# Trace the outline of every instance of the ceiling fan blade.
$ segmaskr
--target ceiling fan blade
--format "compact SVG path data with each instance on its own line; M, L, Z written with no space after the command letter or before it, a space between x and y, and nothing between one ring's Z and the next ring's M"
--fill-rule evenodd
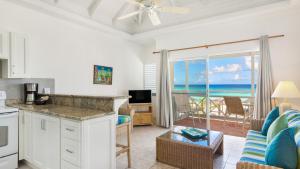
M139 14L143 12L144 11L136 11L131 13L118 17L117 20L121 20L134 16Z
M135 0L126 0L127 2L133 4L137 5L141 5L141 3Z
M154 4L156 5L160 4L161 0L153 0Z
M190 12L190 9L185 7L158 7L160 8L156 8L161 12L170 13L185 14Z
M148 13L148 15L151 21L154 26L160 25L161 23L160 19L157 13L158 12L156 12L152 10L151 9Z

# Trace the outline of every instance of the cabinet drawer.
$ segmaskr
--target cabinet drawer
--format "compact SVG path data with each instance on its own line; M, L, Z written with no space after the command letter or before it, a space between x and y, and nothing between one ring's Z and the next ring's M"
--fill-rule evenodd
M62 138L68 138L73 140L80 141L80 137L81 133L80 123L68 120L62 120L61 126L62 124L61 130Z
M61 162L61 169L80 169L80 168L70 163L63 160Z
M73 164L77 166L80 166L80 160L81 162L80 155L80 143L76 141L68 139L62 138L61 153L62 159Z

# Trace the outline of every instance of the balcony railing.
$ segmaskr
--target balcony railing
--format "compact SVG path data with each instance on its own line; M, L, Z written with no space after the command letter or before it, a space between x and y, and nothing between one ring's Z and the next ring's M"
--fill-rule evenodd
M253 113L254 98L251 93L251 91L247 91L243 90L239 91L235 90L236 91L222 90L210 90L209 93L212 93L208 97L209 103L208 110L211 118L222 119L226 118L227 119L236 119L240 120L245 117L239 116L234 114L226 115L227 108L224 99L225 96L229 96L240 97L241 99L244 110L251 114ZM206 118L207 113L206 108L207 96L205 91L172 91L175 112L175 116L174 121L179 120L183 118L183 112L191 110L197 117L202 118Z

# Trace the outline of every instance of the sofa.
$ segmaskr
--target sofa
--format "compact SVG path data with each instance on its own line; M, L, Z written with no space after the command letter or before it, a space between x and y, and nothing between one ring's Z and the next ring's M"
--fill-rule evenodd
M262 135L261 130L262 127L264 123L264 120L251 120L250 129L247 134L245 146L240 160L237 164L236 168L239 169L283 169L278 167L266 165L265 158L265 152L267 148L267 140L266 136ZM300 111L296 110L288 110L284 113L287 121L287 128L295 127L300 128ZM298 148L297 152L299 158L300 150L300 145L298 144L300 140L300 130L296 130L294 138L295 140L296 145ZM300 162L298 157L297 169L298 167L299 169Z

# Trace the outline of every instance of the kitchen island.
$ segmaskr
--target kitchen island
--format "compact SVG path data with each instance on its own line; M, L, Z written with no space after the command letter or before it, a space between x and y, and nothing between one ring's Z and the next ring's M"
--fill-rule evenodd
M81 96L67 95L50 95L49 104L43 105L7 104L10 106L19 108L19 160L25 160L26 163L34 168L43 169L116 169L116 136L115 132L116 124L116 111L121 102L127 100L126 96L117 98L113 97Z

